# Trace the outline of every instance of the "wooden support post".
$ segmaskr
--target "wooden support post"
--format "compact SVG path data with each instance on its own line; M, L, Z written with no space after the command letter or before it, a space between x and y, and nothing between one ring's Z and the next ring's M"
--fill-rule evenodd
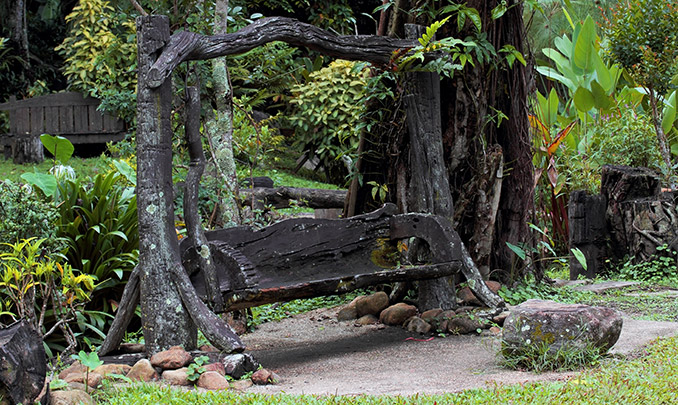
M419 72L407 74L407 93L405 97L407 112L407 119L410 137L410 168L411 177L408 193L408 205L411 212L431 213L452 219L454 211L448 176L443 156L442 129L440 111L440 79L438 73ZM439 307L446 309L456 307L456 299L454 277L419 281L419 307L423 310ZM414 25L405 25L407 38L413 40L421 36L425 31L425 27Z

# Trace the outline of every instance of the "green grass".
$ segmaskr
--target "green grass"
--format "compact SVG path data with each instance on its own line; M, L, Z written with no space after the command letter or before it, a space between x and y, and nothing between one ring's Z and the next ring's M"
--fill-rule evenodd
M252 319L251 326L256 326L266 322L275 321L279 321L294 315L320 308L328 308L344 304L349 302L359 295L364 294L369 294L370 292L363 290L357 290L346 294L331 296L327 296L304 299L297 299L288 302L264 305L252 308Z
M23 173L36 171L42 173L47 173L53 165L53 160L47 159L38 164L31 164L19 165L15 164L10 160L0 157L0 180L8 179L14 182L24 182L20 177ZM69 160L67 164L74 168L77 177L83 177L92 176L107 170L107 164L102 158L82 158L74 157Z
M110 387L97 393L97 402L101 404L216 404L228 403L249 404L369 404L480 404L491 403L514 404L669 404L678 402L678 358L675 354L678 349L678 337L657 340L647 348L647 355L632 361L611 359L602 363L599 367L585 371L568 381L507 385L498 384L490 388L469 390L458 393L439 395L391 396L341 396L335 395L323 396L276 394L270 395L230 392L208 392L186 391L153 384L139 383L117 388Z

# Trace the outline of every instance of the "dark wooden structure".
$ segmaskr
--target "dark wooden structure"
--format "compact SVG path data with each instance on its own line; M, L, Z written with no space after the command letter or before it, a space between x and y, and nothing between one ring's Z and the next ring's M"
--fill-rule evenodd
M601 193L597 195L590 195L582 191L573 192L570 197L568 212L570 223L570 248L578 248L586 255L587 263L586 271L574 258L570 259L570 278L575 279L580 275L594 277L605 269L605 262L617 263L628 258L637 263L651 259L655 254L658 246L667 245L673 250L678 250L678 209L676 192L664 192L661 188L660 175L650 169L621 166L607 165L602 168Z
M219 289L223 297L223 312L287 300L344 293L376 284L402 281L435 279L462 272L476 296L488 306L495 307L502 305L501 299L489 290L467 254L459 237L448 220L440 216L410 213L397 215L397 208L391 203L374 212L346 219L317 219L299 218L286 220L256 231L248 227L222 229L205 233L217 273ZM184 266L191 275L191 280L199 295L205 302L209 300L204 275L199 262L204 253L194 247L194 241L186 237L181 246ZM415 265L399 265L400 253L397 248L397 241L418 238L425 242L431 251L431 263Z
M9 111L10 133L0 135L0 147L4 147L5 157L12 157L16 163L41 161L43 157L39 136L45 133L52 135L59 135L67 138L74 144L94 144L122 140L126 129L124 121L108 114L96 110L100 101L91 97L85 97L77 91L51 94L24 100L18 100L11 98L9 102L0 104L0 111Z

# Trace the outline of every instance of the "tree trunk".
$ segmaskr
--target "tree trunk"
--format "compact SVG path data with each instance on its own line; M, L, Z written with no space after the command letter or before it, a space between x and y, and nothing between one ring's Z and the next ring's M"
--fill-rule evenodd
M225 57L212 58L213 80L216 99L216 110L214 114L210 114L210 118L206 125L217 173L220 178L221 190L219 197L220 224L225 227L241 224L240 211L237 201L238 189L235 161L233 153L233 117L232 92L228 70ZM215 16L214 35L227 34L228 0L216 0L215 5Z
M174 225L171 134L171 108L171 78L156 89L147 87L147 75L160 50L169 38L169 20L162 15L137 18L139 77L137 95L138 110L137 115L138 128L137 133L137 195L140 239L139 246L140 301L142 322L147 353L152 354L176 345L181 345L188 350L195 348L197 337L197 329L184 306L180 295L172 280L171 269L179 263L178 244Z
M454 210L447 172L443 158L443 149L440 110L440 79L438 73L407 73L407 93L405 97L409 132L410 156L410 178L408 194L408 204L410 212L430 213L443 216L452 220ZM438 308L448 309L456 307L456 298L453 277L419 281L419 310ZM408 39L418 39L425 31L425 27L414 25L406 25L405 29Z
M14 164L35 163L41 163L44 159L44 149L39 137L39 136L24 135L22 136L14 136L12 143L12 154Z

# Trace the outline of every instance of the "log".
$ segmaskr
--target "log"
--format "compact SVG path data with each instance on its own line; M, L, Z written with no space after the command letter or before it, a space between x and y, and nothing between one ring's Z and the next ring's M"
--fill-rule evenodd
M241 189L240 194L243 204L250 205L254 202L255 208L263 209L266 206L272 206L276 209L289 208L294 200L296 205L319 209L332 208L343 208L347 192L346 190L336 190L314 189L286 187L269 188L261 187L256 187L252 189Z
M37 402L44 404L49 403L49 387L46 383L47 369L47 362L42 337L26 322L22 320L11 325L4 329L0 329L0 382L4 390L14 404L30 404Z
M294 46L306 47L332 57L350 60L366 61L383 65L388 64L394 51L404 48L411 48L418 45L417 40L405 40L368 35L338 36L310 24L303 23L295 19L283 17L269 17L260 19L234 33L210 36L206 36L186 31L181 31L173 34L164 50L149 72L149 86L153 88L161 85L169 76L175 67L185 60L204 60L232 54L241 54L272 41L282 41Z

